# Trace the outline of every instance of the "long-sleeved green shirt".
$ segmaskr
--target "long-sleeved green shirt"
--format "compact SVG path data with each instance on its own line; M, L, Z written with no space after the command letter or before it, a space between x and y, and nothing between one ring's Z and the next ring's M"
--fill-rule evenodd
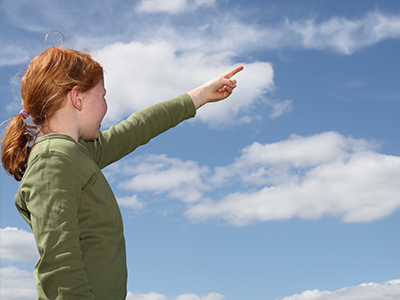
M40 256L34 270L34 277L39 299L125 299L127 291L127 275L125 245L121 215L114 195L101 169L123 157L159 134L187 119L194 116L196 112L193 102L186 93L176 98L149 107L132 115L126 120L106 131L100 133L100 137L94 141L82 141L78 143L70 136L59 134L51 134L39 137L36 141L29 156L26 170L15 198L15 203L20 213L32 228Z

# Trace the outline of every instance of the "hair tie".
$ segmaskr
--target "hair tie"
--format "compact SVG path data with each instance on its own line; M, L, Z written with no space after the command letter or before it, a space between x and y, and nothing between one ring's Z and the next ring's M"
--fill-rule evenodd
M26 119L30 116L29 115L24 109L22 109L19 114L22 114L24 119Z

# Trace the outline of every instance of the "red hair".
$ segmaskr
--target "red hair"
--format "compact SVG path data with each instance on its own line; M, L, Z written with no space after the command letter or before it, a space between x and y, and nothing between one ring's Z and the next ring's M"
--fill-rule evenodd
M26 164L30 150L36 138L40 133L40 128L46 125L54 113L63 106L65 97L77 85L82 93L91 90L103 77L103 69L101 65L92 59L91 55L74 50L55 47L48 49L33 59L22 78L21 85L21 93L23 109L30 115L34 125L31 126L26 123L22 114L19 114L11 119L2 140L1 151L1 161L6 172L11 175L18 181L20 181L26 169Z

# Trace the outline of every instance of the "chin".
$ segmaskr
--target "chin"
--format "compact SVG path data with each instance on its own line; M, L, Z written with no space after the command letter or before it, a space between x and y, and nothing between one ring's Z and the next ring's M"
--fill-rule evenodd
M82 136L81 139L88 141L89 140L95 140L99 138L100 134L100 132L98 132L95 134L86 136Z
M100 132L97 132L92 139L98 139L100 135Z

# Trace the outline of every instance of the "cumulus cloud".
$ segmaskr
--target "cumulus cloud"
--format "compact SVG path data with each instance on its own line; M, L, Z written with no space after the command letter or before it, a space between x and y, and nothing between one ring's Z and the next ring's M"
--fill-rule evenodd
M219 200L204 200L188 209L185 215L194 220L203 220L213 217L221 218L235 225L245 225L255 221L277 220L298 217L305 219L316 219L328 215L338 217L344 222L366 222L381 219L395 211L400 205L400 198L397 191L400 184L400 158L381 154L374 151L376 143L344 137L334 132L327 132L309 137L302 137L294 135L285 141L263 145L255 143L243 150L243 154L230 166L217 168L213 180L219 184L231 182L235 179L247 186L247 190L232 192Z
M355 300L393 300L400 299L400 279L379 283L370 283L362 284L358 286L348 287L333 292L327 291L311 290L305 291L305 292L281 299L282 300L346 300L350 299Z
M182 52L172 43L165 41L155 41L150 43L133 42L126 44L120 43L105 47L97 53L96 58L104 67L106 71L106 84L109 109L105 119L106 125L115 122L126 116L130 112L144 108L150 105L185 93L211 79L223 75L240 64L234 61L235 54L228 51L211 54L198 51L188 51ZM258 101L267 101L265 95L274 89L272 65L266 62L254 62L245 65L245 70L234 77L238 80L238 87L229 100L211 104L200 109L197 115L197 119L215 126L228 123L239 122L248 122L258 117L254 112L254 107ZM281 109L278 114L282 113L286 109Z
M37 261L39 257L34 238L33 234L24 230L10 227L0 229L1 242L0 247L1 259L7 259L11 261L18 262L33 262Z
M185 213L186 217L193 221L203 221L209 219L221 219L233 225L242 226L255 222L286 219L297 217L304 219L317 219L327 215L339 218L344 222L368 222L384 218L400 208L400 197L397 190L400 185L400 157L386 155L378 153L379 143L343 136L335 132L327 132L307 137L292 135L289 139L269 144L254 143L243 149L242 154L231 165L217 167L211 170L192 161L185 161L160 155L140 156L133 160L121 162L108 171L112 174L123 174L125 181L119 185L117 189L134 191L139 196L143 193L159 194L164 193L171 197L185 202L188 207Z

